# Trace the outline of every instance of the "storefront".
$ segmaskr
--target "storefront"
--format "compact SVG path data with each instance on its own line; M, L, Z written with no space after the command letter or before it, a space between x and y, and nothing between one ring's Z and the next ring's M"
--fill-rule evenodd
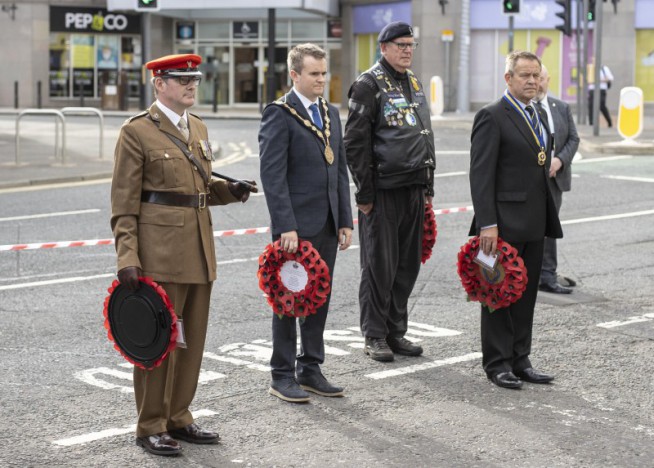
M241 106L256 106L265 99L266 90L268 23L265 19L188 21L175 20L174 25L175 42L174 53L196 53L203 58L202 70L204 75L198 92L199 104L211 104L216 94L218 105ZM275 79L275 96L280 97L292 87L286 62L289 49L298 43L311 42L319 45L327 51L329 76L328 98L333 102L340 101L342 85L341 68L340 21L321 18L277 19L275 33L276 40L274 69Z
M640 0L636 0L635 11L635 38L636 44L635 67L635 85L643 90L644 98L644 102L654 102L654 3L650 1Z
M121 84L129 98L139 98L142 60L141 54L140 16L109 11L101 8L92 8L57 6L50 6L49 65L49 97L54 100L76 98L82 96L90 98L100 98L107 86L114 90Z

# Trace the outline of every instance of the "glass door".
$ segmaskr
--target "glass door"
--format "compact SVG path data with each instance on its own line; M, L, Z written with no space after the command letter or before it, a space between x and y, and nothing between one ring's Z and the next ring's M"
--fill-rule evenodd
M215 94L218 105L229 105L229 47L227 46L200 46L199 53L203 60L200 68L203 74L202 80L198 90L198 102L201 104L212 105L214 101L214 94Z
M234 47L234 103L237 104L245 103L254 104L258 103L258 88L259 84L257 63L258 63L259 47Z

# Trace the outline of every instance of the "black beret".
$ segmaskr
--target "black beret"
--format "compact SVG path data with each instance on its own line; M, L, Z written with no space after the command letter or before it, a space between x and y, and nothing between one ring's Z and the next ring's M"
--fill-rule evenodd
M388 24L383 28L379 34L378 38L378 42L381 43L388 42L400 37L413 36L413 32L412 28L409 24L402 22L396 21Z

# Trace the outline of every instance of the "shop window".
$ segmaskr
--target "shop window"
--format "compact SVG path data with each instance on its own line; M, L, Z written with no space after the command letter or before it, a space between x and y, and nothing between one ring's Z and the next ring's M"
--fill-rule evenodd
M125 36L121 38L121 68L124 72L123 76L127 79L127 89L128 97L132 98L136 98L140 97L141 69L142 61L141 44L140 37L135 37Z
M49 97L67 97L69 94L69 82L70 52L69 48L68 35L63 33L50 33L49 60Z
M289 21L275 21L275 38L278 40L287 41L289 34ZM268 34L268 22L264 21L262 24L262 36L263 40L267 42Z
M231 28L230 30L231 22L199 22L197 26L198 28L198 37L200 40L215 39L229 39Z
M300 39L309 39L316 38L321 39L326 37L326 25L325 21L300 20L292 21L292 37L294 41Z
M86 97L94 97L94 64L95 60L94 53L94 42L95 36L78 34L73 34L71 37L71 44L73 76L73 96L78 97L82 95Z

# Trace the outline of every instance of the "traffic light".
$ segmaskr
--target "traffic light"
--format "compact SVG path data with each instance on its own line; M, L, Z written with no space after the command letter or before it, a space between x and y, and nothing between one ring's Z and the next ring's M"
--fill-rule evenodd
M139 11L155 11L159 10L159 4L158 0L136 0L137 4L136 5L136 10Z
M563 7L563 11L556 13L556 16L562 19L563 23L556 26L556 28L563 32L564 35L568 36L572 36L572 19L571 17L572 13L571 4L571 0L555 0L555 3L560 5Z
M589 0L588 7L587 16L587 20L590 22L595 21L596 1L597 0Z
M520 0L503 0L503 13L506 14L518 14L520 11Z

